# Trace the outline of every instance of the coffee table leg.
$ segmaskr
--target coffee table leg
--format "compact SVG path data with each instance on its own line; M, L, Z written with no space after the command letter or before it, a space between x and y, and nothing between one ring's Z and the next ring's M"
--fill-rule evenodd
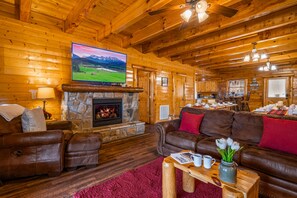
M162 188L163 198L176 198L176 178L175 169L174 165L171 160L165 158L162 165Z
M225 198L242 198L245 196L240 192L236 191L233 189L227 186L224 186L222 192L222 197Z
M183 171L183 189L185 192L192 193L195 191L195 178L194 178L187 173L188 172Z

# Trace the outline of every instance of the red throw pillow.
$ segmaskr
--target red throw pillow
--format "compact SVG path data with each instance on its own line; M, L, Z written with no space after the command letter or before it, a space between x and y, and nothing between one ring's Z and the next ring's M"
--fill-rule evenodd
M289 120L287 120L275 119L264 116L263 119L263 128L264 126L263 134L262 138L259 144L260 147L264 147L282 151L290 153L295 154L297 155L297 121Z
M183 112L182 117L181 124L179 130L184 131L195 134L199 134L200 132L199 133L200 124L204 116L204 114L192 114L187 112Z

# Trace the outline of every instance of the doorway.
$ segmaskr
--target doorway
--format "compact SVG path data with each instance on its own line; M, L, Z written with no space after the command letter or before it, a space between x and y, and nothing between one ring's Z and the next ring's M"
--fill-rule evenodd
M135 74L136 74L136 86L138 87L142 87L144 91L139 93L139 120L144 122L150 124L154 123L154 111L153 107L154 107L153 103L154 99L154 78L155 74L154 71L149 70L142 67L133 66Z
M186 95L185 91L186 81L186 77L185 75L181 75L177 74L173 76L173 89L174 87L173 94L174 92L173 102L174 114L175 116L179 116L182 106L183 108L186 104Z

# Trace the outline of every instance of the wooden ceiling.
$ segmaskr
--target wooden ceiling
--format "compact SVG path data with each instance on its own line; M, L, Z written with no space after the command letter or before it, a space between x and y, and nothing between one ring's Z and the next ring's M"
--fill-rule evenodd
M252 42L258 42L256 47L259 53L264 52L268 54L272 63L277 65L278 69L291 69L296 67L297 63L297 0L208 0L209 3L215 2L238 10L237 14L230 18L212 13L206 21L199 23L195 17L188 24L183 24L179 10L165 12L161 14L150 16L148 12L184 3L184 0L83 0L76 1L70 0L1 0L0 5L0 15L15 18L29 23L33 23L62 31L71 34L78 34L88 36L98 41L108 40L124 47L133 47L145 54L151 52L163 57L199 68L221 73L226 73L241 70L257 70L259 66L264 65L266 60L258 62L243 62L243 57L252 51Z

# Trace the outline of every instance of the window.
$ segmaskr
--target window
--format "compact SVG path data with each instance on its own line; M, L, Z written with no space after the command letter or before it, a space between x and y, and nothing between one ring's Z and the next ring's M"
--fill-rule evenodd
M286 96L286 79L282 78L276 78L272 79L268 79L268 97L271 98L285 98Z
M245 93L245 80L229 80L228 85L228 91L229 95L243 96Z

